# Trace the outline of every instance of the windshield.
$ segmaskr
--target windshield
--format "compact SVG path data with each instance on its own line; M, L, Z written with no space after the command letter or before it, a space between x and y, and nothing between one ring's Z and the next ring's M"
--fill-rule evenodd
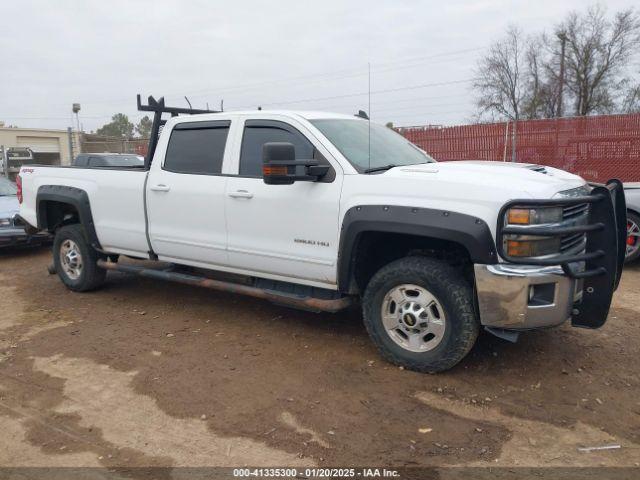
M311 121L338 149L355 168L361 173L367 170L391 165L396 166L410 165L435 162L435 160L390 128L358 119L320 119ZM369 127L370 129L370 142L369 139Z
M4 178L0 178L0 196L13 196L17 195L17 191L16 188L13 183L12 183L8 180Z

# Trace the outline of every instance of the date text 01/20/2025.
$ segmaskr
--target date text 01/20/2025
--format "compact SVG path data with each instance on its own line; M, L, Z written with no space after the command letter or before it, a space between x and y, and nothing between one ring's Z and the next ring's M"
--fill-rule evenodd
M248 477L295 478L302 474L306 478L396 478L400 476L397 470L382 468L363 468L359 469L349 468L308 468L301 472L294 468L238 468L233 470L233 476L237 478Z

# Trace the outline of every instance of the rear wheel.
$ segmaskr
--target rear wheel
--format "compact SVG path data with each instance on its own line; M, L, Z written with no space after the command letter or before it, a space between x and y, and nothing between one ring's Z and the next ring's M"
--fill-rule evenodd
M100 269L96 263L101 256L86 240L82 226L78 224L63 226L56 233L53 248L53 253L55 270L62 281L69 289L76 291L86 291L94 289L102 285L106 277L106 270Z
M640 257L640 216L631 212L627 212L627 236L626 249L625 262L632 262L636 260Z
M478 335L479 325L474 308L472 288L461 273L444 262L424 257L407 257L388 264L376 273L367 286L363 301L364 323L370 335L383 357L395 364L417 371L432 373L447 370L459 362L471 349Z

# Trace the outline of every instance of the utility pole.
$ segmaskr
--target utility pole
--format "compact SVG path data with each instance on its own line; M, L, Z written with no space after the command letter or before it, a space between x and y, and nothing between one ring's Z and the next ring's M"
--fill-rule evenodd
M559 32L557 35L561 42L561 52L560 65L559 78L558 97L558 101L556 113L556 117L562 117L563 99L563 93L565 69L565 49L567 37L565 32Z
M518 117L516 116L513 120L512 141L512 149L511 162L516 162L517 158L517 133Z
M73 146L73 132L72 127L68 127L67 129L68 137L69 158L69 165L73 164L74 153Z
M79 119L79 111L81 110L81 106L80 103L73 103L72 106L72 111L75 115L76 119L77 135L76 134L77 149L78 153L81 153L81 129ZM72 158L73 160L73 155Z

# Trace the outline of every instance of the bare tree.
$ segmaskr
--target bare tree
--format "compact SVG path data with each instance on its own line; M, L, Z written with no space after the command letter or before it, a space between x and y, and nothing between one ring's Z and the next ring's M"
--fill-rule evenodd
M500 117L516 120L523 118L552 118L563 112L576 115L640 110L640 84L632 82L628 75L628 67L633 55L640 50L640 19L633 9L620 11L610 18L602 7L594 6L582 13L572 12L556 26L554 35L543 34L526 38L517 27L510 26L507 30L505 37L491 46L486 54L478 63L473 87L476 93L477 119ZM573 112L565 106L573 104Z
M522 110L524 118L550 118L556 116L557 107L559 100L559 84L554 65L550 60L546 46L548 39L544 36L530 38L527 43L526 59L527 65L527 70L524 82L526 86L526 93Z
M486 115L504 117L515 120L519 119L525 97L526 53L525 41L521 32L516 26L510 26L507 30L505 37L491 45L486 55L478 62L473 87L477 96L476 103L480 116Z
M616 100L624 81L624 70L632 56L640 46L640 23L633 9L624 10L617 13L612 21L607 19L605 10L599 6L593 6L582 14L575 12L570 13L565 21L560 24L558 29L566 34L567 39L566 60L566 85L571 93L574 101L574 114L579 115L586 115L594 113L608 113L616 108ZM560 54L555 50L555 56Z
M558 100L558 80L547 44L549 40L543 35L535 37L525 37L518 28L512 26L507 29L505 37L492 45L486 55L479 61L473 86L477 96L478 119L488 116L492 119L496 117L518 120L518 119L547 118L555 116Z
M640 113L640 84L637 84L628 90L623 103L623 111L626 113Z

